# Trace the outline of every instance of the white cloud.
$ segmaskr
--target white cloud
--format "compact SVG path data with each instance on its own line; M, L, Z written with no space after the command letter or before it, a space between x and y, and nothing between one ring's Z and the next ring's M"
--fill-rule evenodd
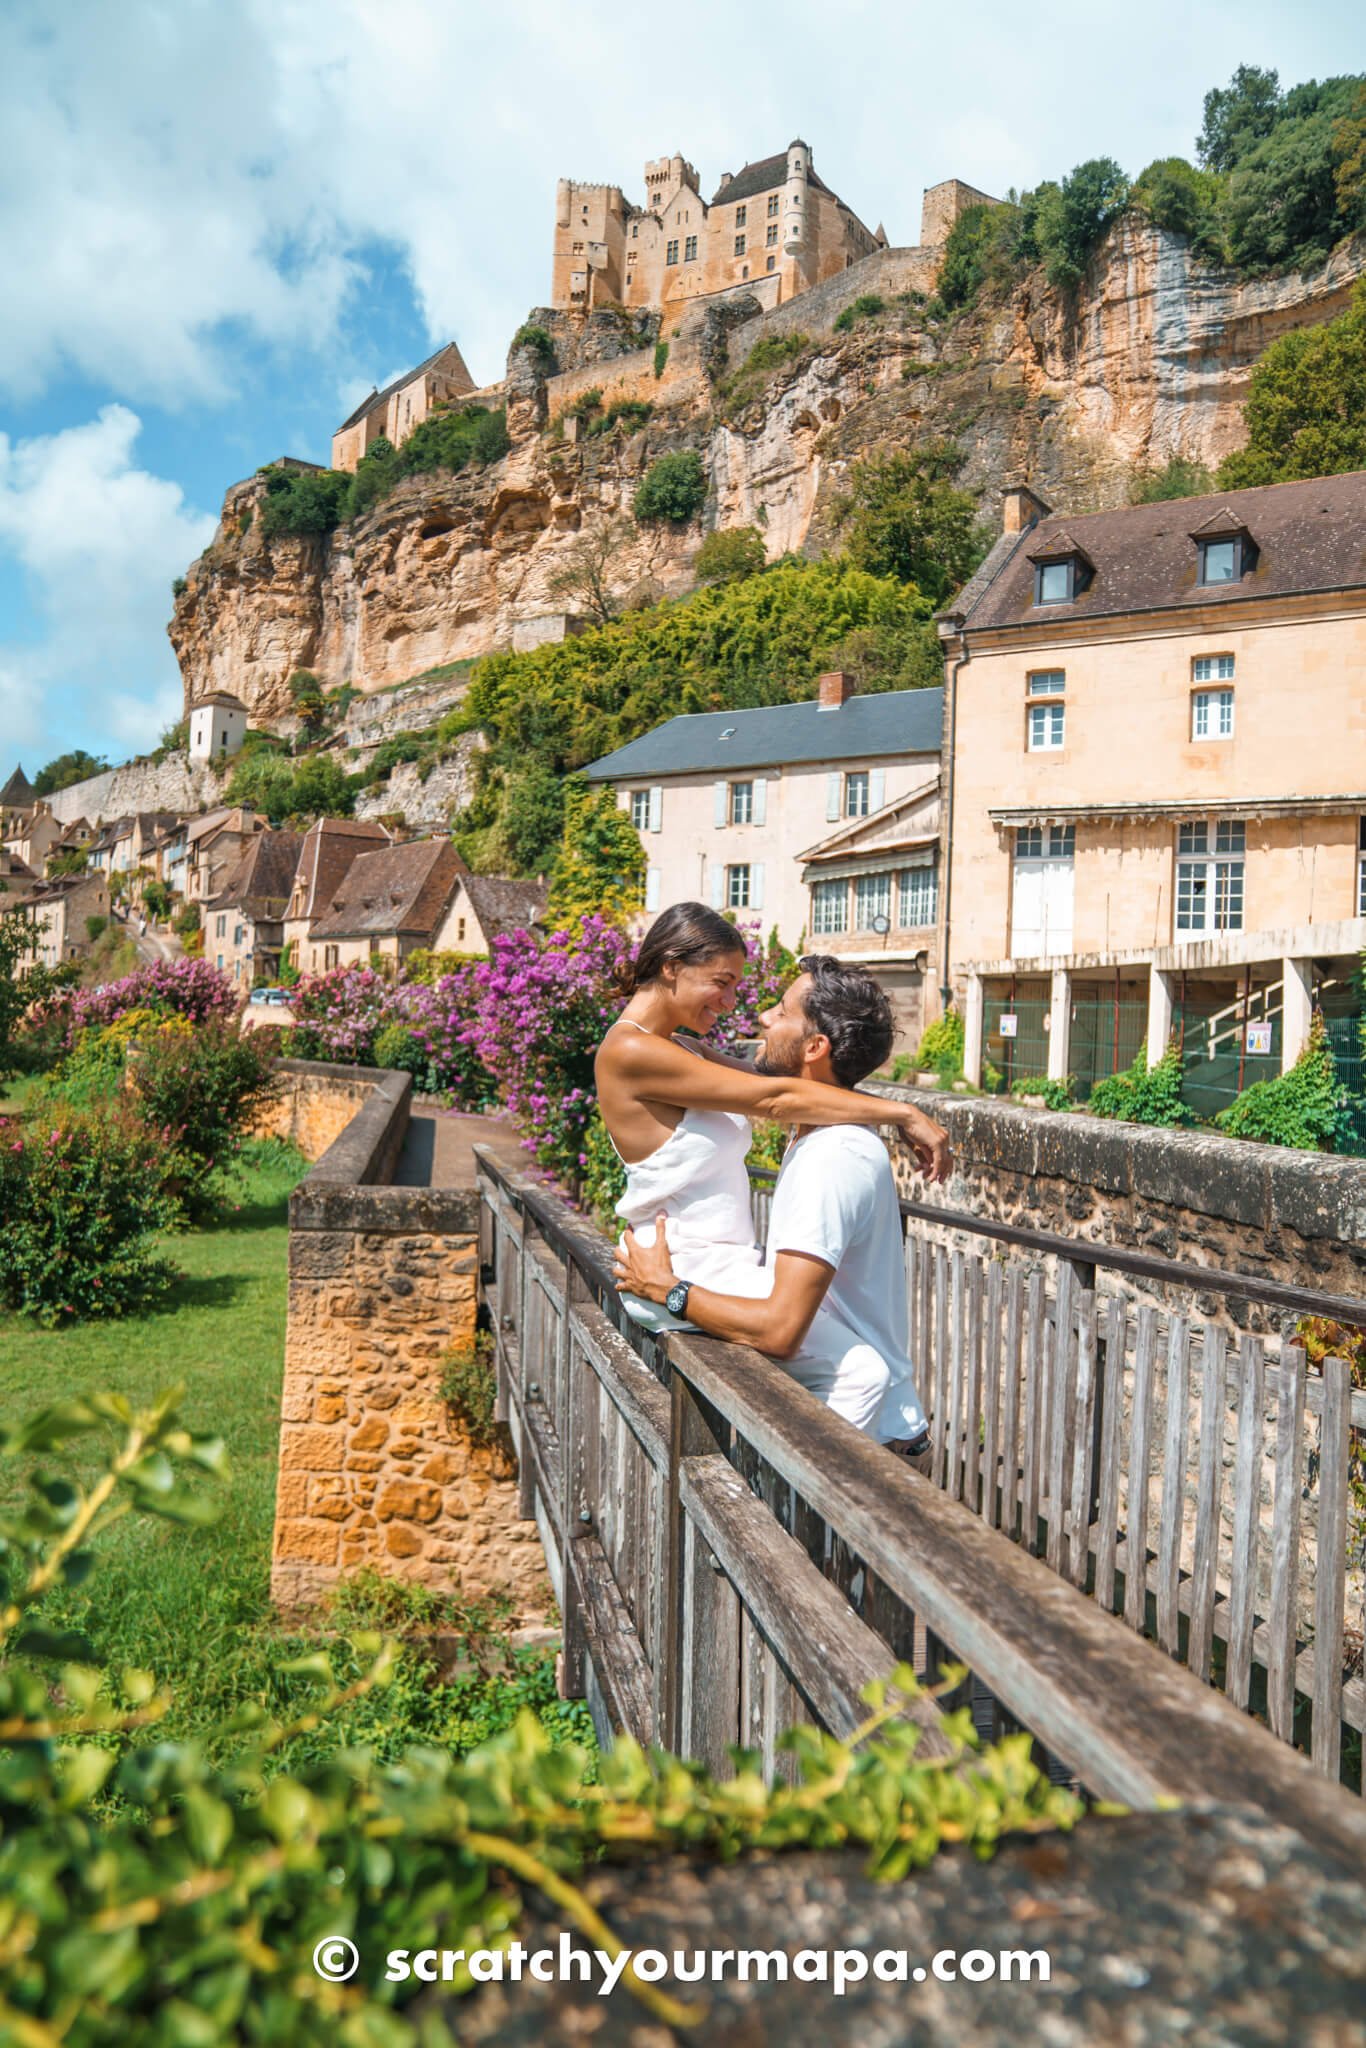
M126 406L110 404L93 420L50 435L14 442L0 434L0 546L21 567L42 636L36 643L0 645L0 727L11 751L44 740L39 706L49 703L48 737L60 708L64 746L120 743L130 751L146 748L179 712L181 696L176 664L164 634L172 580L212 537L216 520L187 505L179 485L137 467L132 457L141 422Z

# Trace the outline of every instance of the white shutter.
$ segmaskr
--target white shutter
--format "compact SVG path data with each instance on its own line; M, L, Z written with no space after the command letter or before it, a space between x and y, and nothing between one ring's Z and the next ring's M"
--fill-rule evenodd
M718 910L723 907L724 883L724 866L714 862L709 869L710 906Z
M646 879L645 908L648 912L655 912L659 909L660 887L660 868L651 866L647 871Z
M842 774L837 771L830 771L827 776L827 786L826 813L827 821L834 822L840 818L842 787Z
M713 823L715 827L722 827L726 824L728 788L726 781L720 780L713 784L714 806Z
M662 805L663 791L662 786L652 786L649 791L648 828L653 834L662 830Z
M765 869L763 863L750 863L750 899L748 907L755 911L762 910L764 901L764 883Z
M870 812L877 812L884 806L886 774L884 769L874 768L870 774Z
M767 783L766 778L760 777L754 781L753 792L752 823L757 827L766 826L766 793Z

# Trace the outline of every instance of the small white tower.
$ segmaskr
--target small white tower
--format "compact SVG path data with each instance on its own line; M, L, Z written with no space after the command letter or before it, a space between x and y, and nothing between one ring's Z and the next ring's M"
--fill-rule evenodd
M247 726L247 708L232 694L215 692L199 700L191 708L189 719L189 754L191 761L207 762L235 755L242 746Z

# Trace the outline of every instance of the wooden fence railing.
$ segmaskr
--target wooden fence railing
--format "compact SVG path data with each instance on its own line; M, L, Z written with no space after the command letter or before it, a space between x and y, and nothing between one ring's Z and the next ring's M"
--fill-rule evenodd
M1302 1757L969 1506L912 1474L756 1352L679 1332L657 1341L628 1322L612 1288L608 1243L557 1196L477 1147L481 1207L481 1287L496 1339L499 1408L517 1447L523 1512L537 1519L564 1618L564 1690L588 1695L600 1720L722 1768L735 1743L760 1750L769 1769L785 1768L776 1737L801 1720L846 1733L862 1718L861 1688L903 1657L932 1679L946 1661L967 1665L975 1707L987 1706L989 1729L1027 1728L1054 1763L1096 1795L1145 1806L1165 1796L1260 1805L1350 1860L1366 1855L1366 1812ZM938 1706L925 1700L915 1710L931 1750L945 1743Z
M1335 1357L1309 1372L1299 1343L1239 1332L1225 1314L1194 1314L1197 1302L1258 1303L1284 1312L1366 1324L1366 1302L1007 1226L928 1204L903 1202L912 1355L926 1362L920 1390L936 1437L935 1482L1193 1670L1220 1685L1235 1704L1262 1713L1277 1736L1309 1748L1320 1771L1357 1780L1366 1701L1362 1672L1362 1511L1352 1494L1352 1454L1366 1455L1366 1391L1351 1388L1348 1364ZM1127 1298L1126 1278L1183 1304L1167 1308ZM756 1228L763 1234L772 1175L755 1173Z

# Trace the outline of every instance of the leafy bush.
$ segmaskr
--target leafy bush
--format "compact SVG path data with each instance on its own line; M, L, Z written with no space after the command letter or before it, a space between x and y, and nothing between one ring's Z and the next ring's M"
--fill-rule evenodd
M1226 1135L1278 1145L1328 1151L1335 1150L1352 1131L1352 1120L1322 1014L1315 1012L1305 1048L1289 1072L1251 1084L1214 1121Z
M267 540L279 536L305 537L330 534L346 515L345 509L353 481L349 473L340 471L298 472L270 466L261 472L266 484L261 507L261 532Z
M849 492L833 506L836 522L847 534L850 560L878 576L893 576L914 587L935 606L942 605L981 562L989 544L989 532L978 523L976 499L951 483L962 461L957 445L941 441L915 448L871 455L852 465Z
M1161 468L1137 470L1131 480L1130 503L1137 504L1167 501L1206 494L1213 489L1214 480L1211 472L1194 459L1174 454Z
M555 349L552 335L542 326L535 323L525 323L515 332L511 346L513 351L528 350L538 357L543 367L548 368L554 363Z
M478 1331L469 1345L449 1352L442 1363L440 1383L441 1394L470 1443L476 1448L487 1449L503 1446L506 1434L504 1427L495 1421L496 1385L492 1336L487 1331Z
M98 939L106 929L109 921L107 917L98 914L87 916L84 922L87 939L92 943Z
M994 207L983 204L967 206L953 223L945 242L936 282L936 293L942 307L950 311L965 308L974 302L986 280L987 272L986 252L992 235Z
M624 922L639 910L644 890L646 856L640 837L610 786L591 788L575 778L564 793L564 834L551 871L547 913L552 922L567 926L594 912L613 922Z
M296 762L272 748L263 748L237 759L226 794L226 802L245 805L261 812L275 824L293 820L307 822L322 816L352 816L357 792L365 778L348 776L333 753L309 754Z
M60 1017L67 1046L74 1045L81 1030L113 1024L132 1011L145 1010L179 1014L195 1025L235 1016L240 1000L228 977L203 960L182 959L174 962L157 961L143 964L119 978L88 989L74 988L58 992L49 999L49 1012Z
M34 777L32 786L36 797L46 797L107 770L109 765L105 757L96 757L84 749L79 748L62 754L47 763Z
M653 373L656 379L661 378L668 360L670 346L668 341L660 340L655 343L653 362Z
M175 916L173 928L178 935L184 938L200 930L201 920L200 910L197 903L188 903Z
M1347 472L1366 466L1366 280L1359 280L1347 309L1333 321L1280 336L1265 352L1253 371L1243 412L1248 438L1245 446L1226 457L1217 474L1220 487L1241 488Z
M766 567L766 550L763 536L755 526L747 525L711 533L704 540L693 562L694 574L699 584L735 582L761 572Z
M187 579L182 574L173 578L172 585L173 597L177 599L184 595L188 588Z
M88 1111L57 1103L26 1124L0 1118L0 1299L11 1309L48 1325L138 1313L161 1300L177 1276L175 1267L155 1252L155 1237L175 1221L175 1208L164 1187L160 1141L128 1105L114 1104Z
M962 1076L965 1045L964 1015L956 1009L948 1009L924 1030L912 1064L917 1071L934 1070L942 1081L949 1082Z
M276 1033L264 1030L241 1033L220 1018L186 1031L160 1029L141 1039L128 1061L131 1088L145 1122L156 1133L162 1150L164 1184L179 1210L193 1222L214 1214L245 1131L276 1090L272 1066L277 1049Z
M291 1052L299 1057L380 1066L378 1039L387 1027L395 1026L421 1051L421 1062L402 1070L411 1071L421 1092L448 1095L463 1108L474 1110L487 1106L494 1097L493 1081L481 1063L473 1045L475 992L470 964L444 974L430 984L416 981L393 983L371 968L349 967L298 978L291 1000L296 1023L288 1038ZM418 1053L405 1043L406 1054L418 1062Z
M1011 1094L1013 1098L1036 1097L1041 1098L1048 1109L1059 1112L1068 1110L1072 1105L1071 1086L1070 1081L1057 1080L1044 1076L1028 1076L1017 1079L1012 1083Z
M859 321L875 317L886 309L886 302L881 295L874 293L861 294L840 312L833 323L835 331L848 332Z
M306 2048L439 2048L451 2038L449 2015L428 2011L417 2025L402 2009L420 1986L390 1984L382 1970L391 1949L488 1949L518 1925L524 1898L539 1889L600 1949L622 1950L579 1886L605 1854L735 1857L749 1848L860 1846L874 1877L895 1882L950 1842L984 1857L1006 1833L1070 1827L1082 1811L1075 1796L1050 1784L1020 1734L978 1753L966 1715L949 1719L961 1768L916 1761L919 1731L903 1710L920 1688L906 1665L866 1690L869 1713L848 1745L807 1726L791 1736L796 1782L765 1783L750 1752L726 1781L625 1740L600 1759L571 1742L561 1747L528 1713L462 1760L431 1740L389 1761L357 1742L327 1742L328 1728L375 1700L372 1726L383 1732L388 1695L405 1689L400 1645L335 1609L347 1640L285 1663L285 1682L317 1687L297 1718L278 1720L254 1699L196 1741L173 1741L158 1728L172 1704L149 1671L100 1672L90 1644L48 1624L56 1601L91 1570L90 1538L130 1511L185 1529L216 1518L219 1499L185 1480L187 1471L225 1472L222 1441L184 1428L171 1393L142 1413L106 1393L54 1407L0 1433L0 1449L11 1462L49 1461L25 1504L4 1518L11 1568L8 1609L0 1617L0 1772L7 1794L0 1891L25 1917L5 1988L14 2039L87 2048L273 2041ZM319 1982L314 1953L344 1930L364 1963L343 1993ZM93 1482L49 1468L53 1455L105 1428L112 1434ZM623 1980L659 2023L694 2017L627 1966ZM448 1985L453 1997L473 1988L468 1971ZM294 1761L310 1738L323 1754Z
M667 522L677 525L687 524L700 510L707 495L707 485L700 455L690 448L661 456L649 468L637 488L633 509L638 523Z
M48 1076L41 1093L44 1098L80 1107L94 1107L112 1097L122 1086L131 1047L143 1047L159 1035L191 1036L194 1027L185 1016L149 1007L140 1007L127 1011L111 1024L87 1026L78 1032L73 1045Z
M366 512L410 475L435 472L459 472L470 464L483 465L500 459L510 446L504 412L468 405L436 411L417 426L398 449L382 436L372 445L353 472L294 472L271 467L261 471L267 486L260 513L263 535L325 535Z
M1183 1061L1179 1048L1173 1039L1157 1064L1148 1069L1146 1046L1141 1046L1129 1069L1096 1082L1086 1107L1089 1114L1113 1120L1124 1120L1150 1126L1175 1128L1195 1124L1195 1114L1182 1098Z
M373 1047L374 1064L377 1068L405 1072L415 1075L425 1072L427 1061L426 1051L409 1028L401 1022L394 1021L380 1027L375 1035Z
M1107 157L1089 160L1076 167L1059 185L1048 184L1039 188L1033 234L1050 283L1061 289L1072 289L1079 283L1097 245L1128 202L1129 184L1117 162Z
M142 897L144 908L155 921L163 922L169 917L173 899L169 885L154 878L144 883Z
M1151 162L1135 181L1130 196L1131 203L1157 227L1188 238L1196 252L1216 262L1224 256L1220 211L1224 193L1224 181L1215 172L1198 169L1179 157L1169 157Z

